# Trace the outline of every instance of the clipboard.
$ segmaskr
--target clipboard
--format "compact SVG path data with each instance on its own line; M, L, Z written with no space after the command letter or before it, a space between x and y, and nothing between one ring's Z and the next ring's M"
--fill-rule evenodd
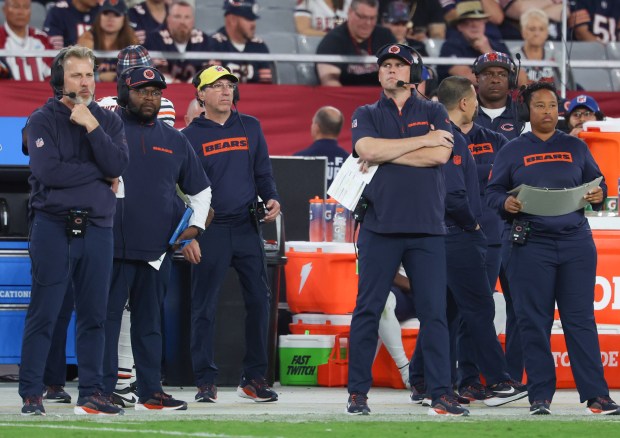
M558 216L570 213L576 211L585 207L588 203L584 198L588 191L598 187L603 177L601 176L588 183L573 188L555 189L542 188L530 186L523 184L507 192L516 197L522 204L521 212L534 215L543 216Z

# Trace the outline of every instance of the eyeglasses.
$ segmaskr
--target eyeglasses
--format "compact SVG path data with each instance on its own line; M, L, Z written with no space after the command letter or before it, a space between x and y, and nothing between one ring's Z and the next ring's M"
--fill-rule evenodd
M162 90L149 90L142 88L140 89L134 89L132 90L142 98L149 97L157 98L161 98L162 94Z
M502 79L507 79L509 75L507 72L490 72L486 71L479 74L484 78L487 79L497 78Z
M579 119L577 118L586 117L590 117L595 115L595 113L591 111L576 111L572 113L571 113L570 117L573 118L573 117Z
M217 83L210 85L205 86L208 88L211 88L217 91L221 91L225 89L233 91L237 88L237 84L231 83L223 83L219 82L221 83Z
M375 22L377 19L377 15L371 16L362 15L353 9L352 10L355 15L356 15L359 20L364 21L371 22Z

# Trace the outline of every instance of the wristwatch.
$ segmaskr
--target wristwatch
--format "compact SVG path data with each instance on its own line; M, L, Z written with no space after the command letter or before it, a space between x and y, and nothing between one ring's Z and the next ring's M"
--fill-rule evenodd
M201 228L195 225L192 225L189 227L196 228L198 232L197 236L201 236L204 232L204 229Z

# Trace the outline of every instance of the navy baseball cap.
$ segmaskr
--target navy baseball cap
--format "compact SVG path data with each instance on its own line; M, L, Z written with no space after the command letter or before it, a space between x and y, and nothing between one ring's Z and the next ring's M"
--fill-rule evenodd
M124 0L105 0L101 7L99 13L104 13L102 12L110 11L115 13L120 16L123 16L127 14L128 9Z
M388 4L388 11L385 18L385 21L391 24L398 23L406 23L410 21L409 14L409 8L404 2L400 1L395 1Z
M255 0L224 0L224 4L223 8L225 12L224 14L225 16L229 14L237 15L252 21L259 19L258 12L258 5Z
M506 54L502 52L488 52L478 57L472 66L472 70L476 75L480 74L483 70L489 67L500 67L504 68L510 73L513 69L513 62L510 57Z
M376 54L377 58L377 64L381 65L384 60L388 58L396 58L400 59L404 61L410 65L418 63L414 54L408 46L400 44L389 44L380 48Z
M125 80L127 86L132 89L136 89L148 86L153 86L162 89L168 88L167 87L165 79L158 70L152 67L138 67L129 72Z
M583 107L587 108L593 112L600 112L600 108L597 102L591 96L585 95L578 95L570 101L569 106L567 112L568 114L572 113L575 109L579 107Z

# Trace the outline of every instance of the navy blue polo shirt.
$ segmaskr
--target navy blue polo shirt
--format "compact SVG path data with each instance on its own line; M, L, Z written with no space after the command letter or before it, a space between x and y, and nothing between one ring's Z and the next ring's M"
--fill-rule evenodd
M552 189L571 188L589 182L602 175L587 146L583 141L560 131L556 130L553 136L545 142L530 132L526 133L505 145L497 154L486 191L487 203L498 211L505 214L504 203L508 196L508 191L522 184ZM558 216L539 216L522 213L518 213L516 217L530 222L532 233L541 235L569 237L582 235L591 231L583 209L574 212ZM600 185L606 198L607 187L603 179ZM597 209L601 208L601 203L592 206ZM506 231L511 226L507 222Z
M380 165L364 193L370 202L363 224L371 231L379 233L422 233L434 235L444 235L446 230L444 222L445 202L445 182L441 166L427 167L415 167L389 163L385 163ZM352 131L353 149L359 139L366 137L389 139L407 138L426 135L432 129L440 129L452 132L450 121L444 107L438 103L410 97L400 112L394 101L382 93L380 99L375 103L358 107L353 114Z
M469 149L472 154L476 164L480 194L482 201L482 217L480 220L480 224L483 229L489 244L497 244L501 243L501 235L503 228L503 220L496 211L487 205L484 193L493 164L498 151L508 142L505 136L498 132L485 128L474 123L472 128L465 136L468 142Z
M447 227L458 227L464 230L471 231L475 229L482 214L477 171L474 159L468 147L468 143L458 127L453 124L454 136L454 145L452 157L443 167L446 182L445 221Z

